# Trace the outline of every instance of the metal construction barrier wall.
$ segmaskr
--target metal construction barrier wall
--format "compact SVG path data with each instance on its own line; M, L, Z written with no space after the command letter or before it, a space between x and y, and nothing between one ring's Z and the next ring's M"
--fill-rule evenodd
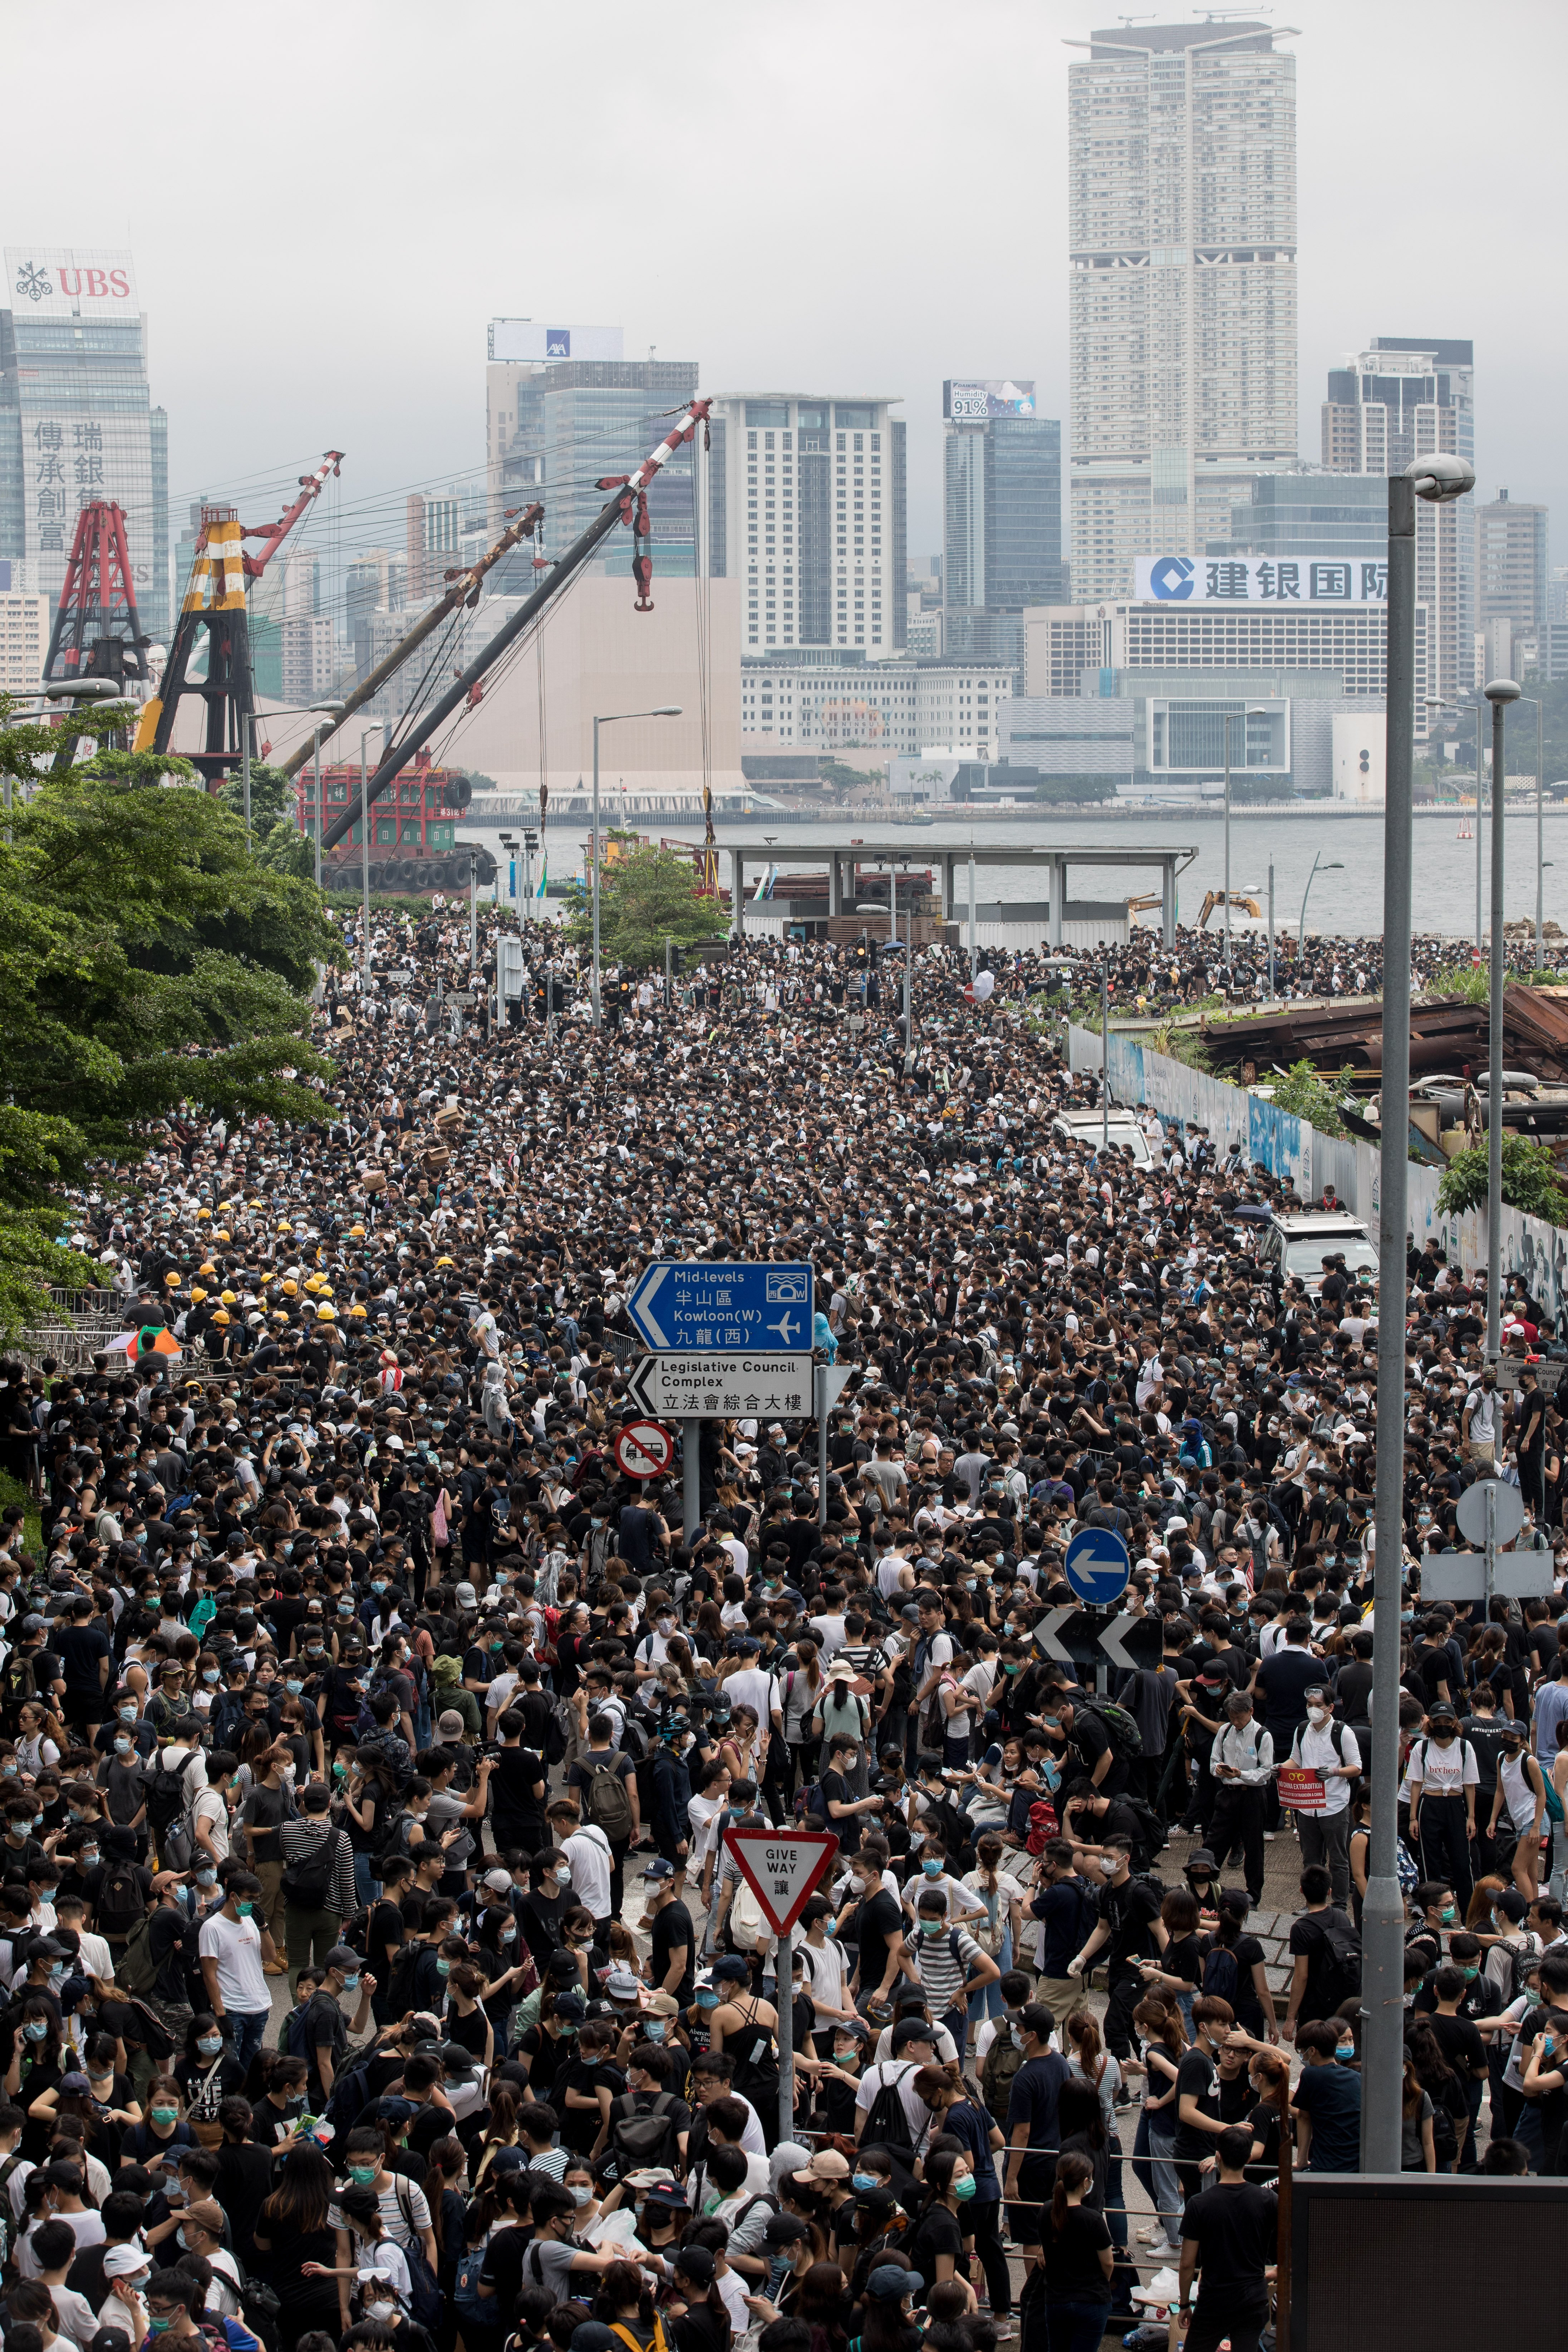
M1341 1202L1375 1231L1379 1209L1380 1150L1363 1140L1322 1136L1307 1122L1247 1091L1155 1052L1135 1039L1112 1033L1108 1050L1112 1097L1123 1104L1151 1107L1184 1134L1190 1126L1205 1129L1220 1160L1239 1142L1248 1161L1291 1183L1303 1202L1315 1202L1331 1181ZM1502 1213L1504 1272L1522 1274L1531 1295L1559 1326L1568 1301L1568 1232L1505 1206ZM1487 1262L1485 1209L1457 1215L1441 1213L1436 1200L1442 1171L1413 1161L1408 1168L1410 1232L1417 1249L1434 1236L1453 1264L1471 1275ZM1069 1060L1074 1071L1100 1069L1101 1045L1099 1034L1073 1025L1068 1032Z

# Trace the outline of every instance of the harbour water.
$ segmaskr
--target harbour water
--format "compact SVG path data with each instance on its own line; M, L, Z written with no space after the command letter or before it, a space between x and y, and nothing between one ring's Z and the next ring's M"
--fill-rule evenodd
M942 849L1029 845L1089 846L1102 839L1124 851L1140 844L1191 847L1197 855L1179 880L1179 916L1193 921L1206 890L1223 887L1225 824L1219 814L1162 809L1105 816L1081 812L966 825L944 815L930 827L868 819L779 826L771 852L785 873L805 861L793 844L802 836L847 846L861 838L907 842L910 865L918 868ZM1381 820L1326 811L1321 814L1260 815L1232 822L1232 887L1265 896L1269 863L1274 865L1277 920L1295 926L1315 857L1320 861L1308 904L1308 931L1376 935L1383 930L1383 828ZM1477 844L1458 838L1463 818L1458 812L1423 819L1414 826L1414 900L1418 931L1468 938L1475 932ZM1506 919L1534 920L1538 864L1534 811L1510 806L1505 824ZM1568 928L1568 810L1544 814L1544 914ZM1104 899L1158 888L1159 876L1075 862L1068 874L1070 897ZM1044 877L1023 867L981 869L979 889L984 899L1037 899L1046 895ZM548 840L552 878L581 871L587 832L551 826ZM773 827L763 819L738 825L719 822L718 837L743 840L751 856L763 852ZM700 830L667 821L639 827L652 837L696 841ZM495 844L480 803L461 828ZM1489 838L1482 837L1482 910L1489 904Z

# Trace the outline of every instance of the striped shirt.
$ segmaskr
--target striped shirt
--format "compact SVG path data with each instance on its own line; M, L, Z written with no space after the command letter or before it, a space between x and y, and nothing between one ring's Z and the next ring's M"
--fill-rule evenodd
M953 2005L976 1962L984 1957L975 1940L962 1929L942 1929L935 1935L926 1936L922 1921L917 1941L916 1955L922 1989L933 2015Z

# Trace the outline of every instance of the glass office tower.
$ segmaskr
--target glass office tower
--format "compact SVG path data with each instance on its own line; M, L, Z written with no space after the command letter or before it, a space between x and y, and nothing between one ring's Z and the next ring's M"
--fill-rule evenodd
M150 398L145 319L141 315L132 257L128 251L37 247L5 249L5 278L0 310L0 555L31 562L38 591L57 604L79 509L93 499L115 500L124 511L139 615L146 635L166 645L171 624L166 414Z

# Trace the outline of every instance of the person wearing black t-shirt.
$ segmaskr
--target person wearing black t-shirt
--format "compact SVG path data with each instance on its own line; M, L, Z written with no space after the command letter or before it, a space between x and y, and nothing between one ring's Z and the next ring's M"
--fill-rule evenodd
M1229 2004L1214 1997L1201 1997L1193 2004L1194 2041L1178 2066L1175 2100L1176 2111L1173 2147L1177 2174L1184 2200L1190 2202L1202 2188L1201 2159L1213 2152L1214 2143L1226 2127L1221 2116L1221 2093L1215 2055L1235 2020Z
M857 1855L851 1866L859 1898L858 1929L858 1949L856 1982L858 2001L861 2007L888 2001L898 1980L904 1954L903 1913L899 1902L882 1887L880 1872L876 1860Z
M929 2286L963 2273L963 2231L959 2216L964 2201L956 2192L959 2180L973 2180L971 2158L940 2147L928 2157L925 2167L925 2198L916 2212L906 2245L910 2265ZM973 2195L972 2188L965 2191L965 2197Z
M1184 2352L1215 2352L1226 2336L1233 2352L1257 2352L1268 2313L1267 2267L1274 2262L1278 2234L1278 2200L1273 2192L1249 2184L1244 2173L1254 2138L1249 2126L1236 2126L1220 2132L1215 2144L1218 2177L1216 2186L1189 2199L1182 2220L1181 2299L1184 2308L1192 2308L1194 2278L1199 2282L1194 2312L1185 2338Z
M1119 2059L1131 2055L1131 2016L1144 1990L1139 1962L1162 1954L1169 1938L1161 1919L1162 1898L1147 1879L1131 1875L1130 1841L1121 1836L1101 1840L1102 1865L1110 1874L1098 1897L1099 1922L1068 1968L1068 1976L1082 1975L1102 1946L1108 1948L1109 2000L1103 2027L1107 2046Z
M522 1745L526 1719L521 1711L508 1707L499 1717L496 1727L502 1744L494 1759L490 1786L492 1801L492 1837L498 1853L516 1846L530 1853L537 1851L547 1842L543 1810L548 1779L543 1754Z
M1066 2352L1098 2352L1110 2305L1114 2251L1110 2229L1103 2213L1085 2202L1094 2179L1094 2166L1085 2154L1065 2151L1058 2160L1051 2202L1043 2216L1042 2244L1045 2273L1047 2329L1051 2346Z
M652 1859L643 1874L647 1906L643 1927L653 1937L647 1972L654 1988L668 1992L681 2008L694 1998L696 1935L691 1915L683 1899L684 1871L661 1856Z

